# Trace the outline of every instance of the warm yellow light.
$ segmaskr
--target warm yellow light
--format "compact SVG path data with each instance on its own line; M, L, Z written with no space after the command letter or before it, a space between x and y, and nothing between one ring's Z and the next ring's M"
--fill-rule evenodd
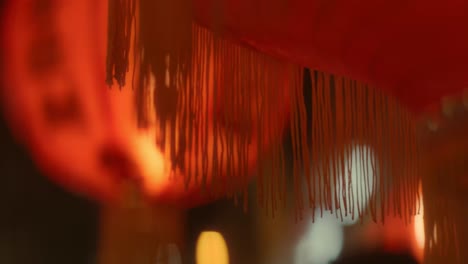
M229 264L229 258L228 249L225 241L223 237L220 233L211 231L201 233L198 239L196 249L196 264Z
M160 193L167 187L169 180L168 174L169 176L168 168L165 163L165 158L163 153L159 149L154 146L154 140L152 131L146 132L140 131L135 141L135 155L138 157L135 161L139 166L143 182L143 187L147 193Z
M423 200L422 193L421 185L420 184L419 190L421 199L418 202L417 206L421 206L419 207L420 209L419 214L416 215L414 219L414 229L417 246L420 248L418 249L424 249L425 244L425 240L424 219L424 207L422 201Z
M419 214L415 216L414 224L415 234L417 244L420 249L424 249L425 241L424 222L424 209L422 205L421 204L421 209Z
M418 202L417 206L420 206L419 213L414 218L414 230L415 244L413 248L415 256L416 256L418 260L422 263L424 259L425 238L424 217L424 207L422 201L423 200L422 193L421 185L420 184L419 190L421 199Z

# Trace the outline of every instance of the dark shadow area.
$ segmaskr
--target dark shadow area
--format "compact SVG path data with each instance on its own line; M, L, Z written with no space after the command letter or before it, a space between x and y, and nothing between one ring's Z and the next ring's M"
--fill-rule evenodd
M95 251L97 234L98 207L93 203L67 193L46 179L37 169L25 150L16 143L9 132L2 116L0 120L0 221L0 263L17 264L61 264L65 263L76 264L90 263Z

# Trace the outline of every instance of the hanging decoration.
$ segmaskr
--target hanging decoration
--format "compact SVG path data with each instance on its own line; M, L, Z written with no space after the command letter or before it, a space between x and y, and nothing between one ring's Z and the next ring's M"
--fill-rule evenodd
M3 92L4 112L18 138L30 149L38 164L55 181L78 193L106 202L119 200L128 179L135 181L146 197L184 207L190 207L217 197L222 194L243 189L256 165L259 153L263 153L272 143L280 140L289 117L288 87L301 85L300 69L245 48L229 44L224 40L209 34L206 29L189 24L188 45L194 45L197 52L184 54L187 70L176 68L181 58L171 54L158 55L158 49L145 51L145 61L135 67L134 61L142 59L133 42L114 47L106 39L106 30L111 36L113 25L107 26L107 3L88 1L70 4L46 0L10 2L7 8L4 31L5 61L9 62L9 67L5 68L5 88ZM114 67L114 71L122 70L119 81L109 87L105 82L106 42L109 53L108 66L112 58L125 63ZM254 79L257 74L271 80L272 85L249 83L244 79ZM133 39L134 33L128 32L123 36L116 36L115 40ZM215 183L217 190L210 188L203 190L204 182ZM242 67L254 58L259 59L247 69ZM128 31L135 26L135 19L129 22ZM232 88L242 84L244 88L241 92ZM129 4L121 12L137 7ZM121 57L117 55L119 48L125 49ZM183 76L190 69L190 80ZM244 152L242 160L237 159L240 151ZM174 46L171 39L165 48ZM162 65L157 65L158 58L162 59ZM123 12L115 17L125 17ZM245 109L239 113L233 109ZM192 136L181 138L180 134ZM229 72L239 72L236 76Z
M445 98L438 106L433 108L427 122L422 123L419 129L419 133L422 143L422 164L424 164L422 173L425 177L422 182L424 207L424 219L425 247L426 263L464 263L468 258L468 253L464 250L468 242L468 228L466 224L468 220L468 216L466 208L468 180L467 182L468 168L468 93L466 92L453 97Z

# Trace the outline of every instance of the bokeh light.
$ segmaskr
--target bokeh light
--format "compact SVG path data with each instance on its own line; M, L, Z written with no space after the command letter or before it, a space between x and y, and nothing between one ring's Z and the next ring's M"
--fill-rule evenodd
M338 258L342 250L343 244L343 228L339 220L333 215L325 211L323 217L317 217L314 223L311 222L304 235L296 247L294 263L297 264L326 264L330 263ZM316 212L316 216L320 216L320 211Z
M201 233L198 239L196 247L196 264L229 264L229 255L227 245L223 237L219 232L210 231L206 231Z
M169 245L160 246L158 249L158 259L156 263L157 264L164 264L162 263L169 264L182 264L182 260L180 252L178 247L174 244L167 244Z
M424 207L421 201L420 205L420 209L419 214L416 215L414 219L414 229L416 241L417 245L419 249L424 249L425 244L425 240L424 221ZM421 199L422 201L422 197L421 195Z
M371 159L377 169L379 165L373 151L369 146L361 145L355 145L352 149L349 157L345 161L344 167L350 169L351 179L351 188L353 191L352 195L348 195L348 197L352 197L353 205L356 212L358 207L362 209L367 207L370 199L375 191L375 174L373 170L371 161ZM347 226L355 224L358 220L359 217L348 212L345 216L344 212L342 224ZM338 192L338 197L343 197L342 184L340 181L339 185L335 183L335 191ZM347 184L349 175L346 174L340 170L341 174L339 178ZM341 204L344 204L344 198L341 198Z

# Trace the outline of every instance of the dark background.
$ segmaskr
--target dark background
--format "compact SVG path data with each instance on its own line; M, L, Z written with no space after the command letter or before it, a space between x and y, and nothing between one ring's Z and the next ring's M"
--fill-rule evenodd
M38 171L25 150L15 143L8 130L3 115L0 119L0 211L0 263L10 264L20 264L27 263L36 264L71 263L88 263L95 253L98 215L98 209L96 205L81 198L72 196L50 182Z

